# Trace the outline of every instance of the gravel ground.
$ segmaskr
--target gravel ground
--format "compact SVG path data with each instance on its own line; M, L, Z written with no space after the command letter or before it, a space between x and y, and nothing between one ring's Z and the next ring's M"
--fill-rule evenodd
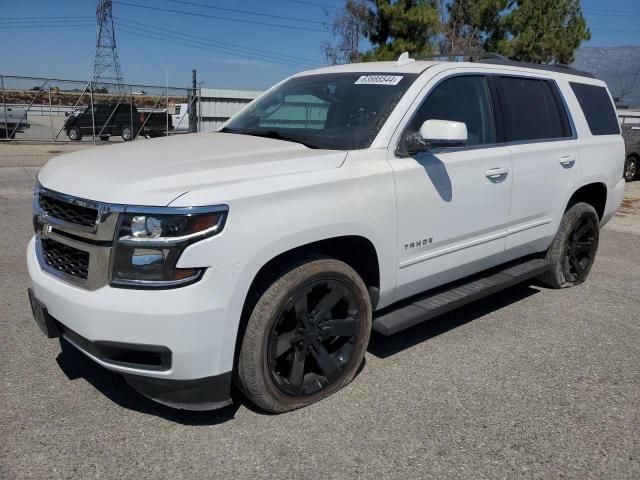
M351 385L332 397L303 410L277 416L261 414L240 401L223 410L209 413L180 412L152 403L131 390L119 376L102 369L76 351L44 338L31 318L25 290L29 284L24 257L25 246L31 234L30 211L32 177L37 168L0 168L0 366L0 478L306 478L310 479L387 478L591 478L640 479L640 289L639 238L634 229L640 225L640 213L631 210L640 198L640 181L629 188L629 206L602 234L600 251L589 281L582 286L560 291L522 285L390 338L373 335L364 368Z

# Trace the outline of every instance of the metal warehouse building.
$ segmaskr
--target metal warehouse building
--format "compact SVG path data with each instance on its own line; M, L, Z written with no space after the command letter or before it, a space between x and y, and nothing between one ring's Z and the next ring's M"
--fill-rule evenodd
M202 88L200 102L200 131L213 131L220 127L224 122L248 103L263 92L260 91Z

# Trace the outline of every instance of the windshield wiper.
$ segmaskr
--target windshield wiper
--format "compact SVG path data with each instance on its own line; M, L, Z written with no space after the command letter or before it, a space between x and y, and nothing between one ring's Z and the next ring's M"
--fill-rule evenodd
M235 129L226 127L222 129L219 132L228 133L241 134L253 136L263 137L286 141L297 143L301 144L309 148L313 149L317 149L318 147L314 145L309 143L305 140L295 136L286 135L274 130L249 130Z

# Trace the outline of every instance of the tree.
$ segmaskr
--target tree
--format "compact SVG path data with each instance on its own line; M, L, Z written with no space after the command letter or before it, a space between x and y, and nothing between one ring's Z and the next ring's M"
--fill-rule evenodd
M491 0L457 1L462 11L462 15L468 28L479 30L484 50L502 54L514 60L536 63L571 63L576 49L580 46L581 42L589 39L591 35L583 16L579 0Z
M341 15L337 15L330 18L329 27L331 32L334 36L338 37L338 41L336 45L326 42L322 45L321 49L330 64L354 63L362 60L362 54L360 50L360 44L363 37L363 21L367 9L364 0L347 0L345 4L344 11Z
M322 48L331 63L342 63L361 60L393 60L406 50L414 57L427 56L437 53L475 57L486 51L500 53L514 60L536 63L571 63L576 49L591 36L582 13L579 0L365 0L347 0L344 14L331 20L331 31L341 39L336 46L326 45ZM364 36L373 48L364 54L360 52L360 41Z
M415 57L432 55L435 50L435 40L441 29L441 22L436 0L400 0L392 2L392 0L369 0L373 5L366 10L364 18L364 35L374 47L364 55L364 59L375 60L394 60L402 53L406 51Z
M443 35L440 47L441 54L456 55L461 55L465 57L477 57L483 52L480 30L478 26L479 22L473 22L471 16L472 11L471 8L472 0L453 0L447 6L442 2L441 8L442 12L447 11L448 17L446 21L443 13Z

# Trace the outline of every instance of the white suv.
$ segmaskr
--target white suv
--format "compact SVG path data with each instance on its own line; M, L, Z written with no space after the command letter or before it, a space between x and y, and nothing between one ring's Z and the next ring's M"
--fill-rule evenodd
M226 123L219 132L165 138L75 152L52 160L40 171L34 197L34 236L29 243L27 256L34 316L48 337L61 336L105 368L122 374L135 389L158 402L184 409L212 409L228 404L233 381L250 401L267 411L281 412L305 406L335 392L352 379L363 359L372 328L386 336L506 287L535 277L553 289L583 283L595 259L600 227L612 218L623 197L624 145L607 85L586 74L563 67L538 67L495 59L472 63L415 61L404 55L397 61L336 66L300 73L274 86Z

